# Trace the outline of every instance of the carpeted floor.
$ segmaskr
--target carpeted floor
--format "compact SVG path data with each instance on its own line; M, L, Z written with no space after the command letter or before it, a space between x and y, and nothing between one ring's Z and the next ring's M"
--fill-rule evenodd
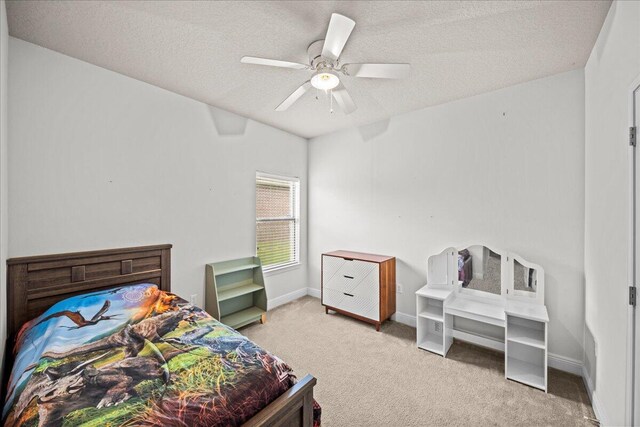
M581 378L553 369L549 369L549 394L505 379L504 374L504 355L456 341L445 358L417 349L415 342L415 329L396 322L386 322L378 333L373 326L336 314L326 315L318 298L304 297L269 312L267 324L254 324L241 330L250 339L288 362L300 377L310 372L317 378L315 397L322 407L322 426L389 426L498 425L503 426L526 425L532 426L555 425L594 425L582 417L595 417Z

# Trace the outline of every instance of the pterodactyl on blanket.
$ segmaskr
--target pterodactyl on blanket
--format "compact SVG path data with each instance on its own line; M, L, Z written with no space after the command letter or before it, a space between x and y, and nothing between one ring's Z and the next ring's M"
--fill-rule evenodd
M111 301L106 300L102 307L92 318L88 320L78 311L65 310L51 314L43 319L34 326L36 326L53 318L61 317L65 316L75 323L76 326L64 326L70 329L79 329L86 326L95 325L101 321L114 319L113 318L119 315L104 315L109 309L111 305Z

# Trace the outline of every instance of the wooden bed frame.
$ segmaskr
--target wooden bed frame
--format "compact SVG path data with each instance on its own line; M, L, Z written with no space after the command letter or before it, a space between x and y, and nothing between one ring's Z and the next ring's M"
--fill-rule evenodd
M131 284L142 283L152 283L158 285L161 290L171 291L171 244L158 245L16 258L7 260L7 340L5 348L5 362L2 386L2 403L4 403L7 383L13 362L13 339L23 324L41 314L58 301L79 294ZM313 376L307 375L294 386L250 419L245 425L250 426L296 426L311 427L313 423L313 388L317 382Z

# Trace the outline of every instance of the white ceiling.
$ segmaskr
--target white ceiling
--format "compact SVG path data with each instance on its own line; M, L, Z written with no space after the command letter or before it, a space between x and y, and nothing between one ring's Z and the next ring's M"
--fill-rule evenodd
M260 2L106 1L7 1L10 35L25 40L308 138L347 127L372 123L397 114L462 98L585 66L610 5L608 1L536 1L436 2L364 1L358 2L264 1ZM356 20L356 26L343 52L342 62L407 62L412 64L411 78L401 81L342 78L359 109L347 117L340 111L330 114L326 100L315 101L315 91L310 91L286 112L275 112L274 108L310 76L310 72L240 64L243 54L307 63L306 48L312 41L323 38L332 12L338 12Z

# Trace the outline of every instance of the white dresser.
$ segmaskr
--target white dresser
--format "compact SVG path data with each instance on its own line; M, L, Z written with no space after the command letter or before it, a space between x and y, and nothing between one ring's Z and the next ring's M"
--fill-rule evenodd
M346 251L334 251L322 255L322 304L326 307L326 311L332 310L376 325L378 331L381 324L395 312L395 257Z

